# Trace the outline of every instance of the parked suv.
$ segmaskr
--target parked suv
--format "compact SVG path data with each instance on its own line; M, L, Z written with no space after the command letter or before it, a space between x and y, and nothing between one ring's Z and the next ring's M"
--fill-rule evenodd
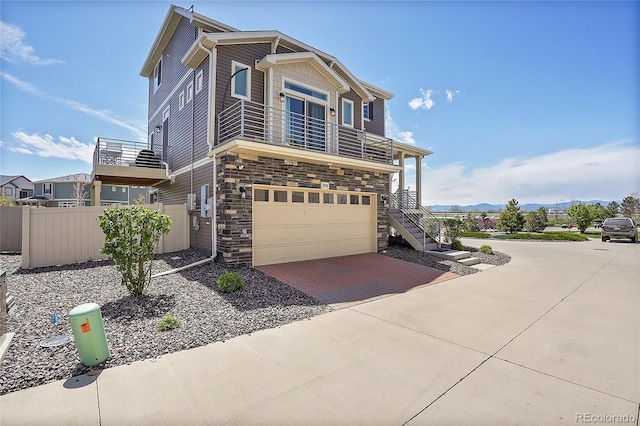
M601 240L604 242L613 238L630 238L633 243L637 242L638 234L638 229L634 221L630 218L607 218L602 225L601 230Z

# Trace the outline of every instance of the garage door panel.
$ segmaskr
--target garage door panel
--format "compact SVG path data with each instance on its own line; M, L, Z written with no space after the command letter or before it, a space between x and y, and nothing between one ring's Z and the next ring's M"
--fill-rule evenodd
M376 250L375 206L327 204L319 203L297 203L253 202L253 253L255 266L261 265L371 252Z

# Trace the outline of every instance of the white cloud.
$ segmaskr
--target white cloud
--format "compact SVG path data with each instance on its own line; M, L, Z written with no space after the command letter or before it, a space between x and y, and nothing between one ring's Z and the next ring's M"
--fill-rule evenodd
M415 145L416 143L415 139L413 137L413 132L409 131L403 131L398 133L398 138L401 142L412 145Z
M43 65L62 64L65 62L57 59L43 59L35 54L35 50L32 46L25 42L25 33L17 26L0 21L0 54L1 58L10 61L20 60L35 65Z
M433 95L433 90L430 89L425 91L422 89L420 89L421 96L416 98L412 99L409 103L410 108L414 110L421 109L429 109L433 107L435 103L431 98Z
M0 77L9 82L21 90L36 96L62 104L69 108L97 118L104 121L129 130L135 137L144 142L147 138L146 132L140 128L121 119L113 116L111 112L106 110L100 110L94 109L80 102L70 99L55 97L43 91L37 87L27 82L23 81L8 73L4 72L0 72Z
M42 157L51 157L83 161L89 164L93 164L93 157L94 145L80 142L73 137L67 137L59 136L57 142L51 135L28 134L22 131L12 132L12 136L16 138L22 145L15 147L11 147L10 150L19 153L36 155Z
M388 105L385 105L385 123L386 133L387 137L397 140L403 143L414 145L417 143L413 137L413 132L409 131L402 131L399 129L397 124L392 117Z
M425 204L449 204L466 205L484 202L505 204L508 199L515 198L522 203L534 202L549 203L574 198L585 200L597 199L608 200L621 199L640 188L640 147L625 141L588 148L569 149L526 159L510 158L504 159L491 166L469 170L464 164L456 163L431 168L425 173L423 189L423 199Z
M453 102L454 97L459 95L461 91L457 90L453 91L449 90L445 90L446 95L448 103L449 102Z

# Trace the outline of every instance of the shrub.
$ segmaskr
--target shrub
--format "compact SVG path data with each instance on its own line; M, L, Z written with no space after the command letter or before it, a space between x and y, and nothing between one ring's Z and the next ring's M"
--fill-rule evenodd
M546 223L545 214L538 211L532 211L527 214L526 219L525 229L529 232L543 232L546 227Z
M219 277L217 281L218 289L223 292L230 293L244 287L243 277L239 274L234 272L226 272Z
M571 206L568 211L569 216L574 219L580 233L584 233L586 229L590 226L595 218L597 213L596 208L592 205L587 205L580 203Z
M512 198L508 203L504 211L500 215L498 223L498 228L504 231L511 233L515 233L520 231L523 229L525 222L525 218L523 214L518 206L518 201Z
M491 246L486 244L484 244L479 247L480 252L488 254L493 254L493 252Z
M453 250L464 250L464 247L462 243L458 240L453 240L450 245L450 248Z
M156 326L159 331L166 331L174 329L178 327L181 323L180 319L175 316L171 314L167 314L157 322Z
M456 219L445 219L444 222L446 229L446 236L451 239L452 242L459 239L462 233L466 229L463 221Z
M160 236L169 232L171 225L171 221L168 215L140 206L127 206L107 209L98 217L100 227L105 235L105 244L100 253L109 255L111 260L117 265L117 269L122 275L121 281L132 296L142 295L145 287L150 283L152 260L156 250Z
M467 233L468 232L476 232L480 231L480 225L478 221L475 217L473 217L471 213L468 213L464 221Z

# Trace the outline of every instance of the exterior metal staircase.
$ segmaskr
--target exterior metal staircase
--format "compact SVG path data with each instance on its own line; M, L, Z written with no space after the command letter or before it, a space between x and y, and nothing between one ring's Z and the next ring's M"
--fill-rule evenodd
M429 211L422 206L418 204L412 193L407 190L402 190L398 189L395 193L388 194L388 217L390 225L398 231L406 241L410 243L413 248L417 250L433 250L440 247L444 239L443 234L444 228L440 220Z

